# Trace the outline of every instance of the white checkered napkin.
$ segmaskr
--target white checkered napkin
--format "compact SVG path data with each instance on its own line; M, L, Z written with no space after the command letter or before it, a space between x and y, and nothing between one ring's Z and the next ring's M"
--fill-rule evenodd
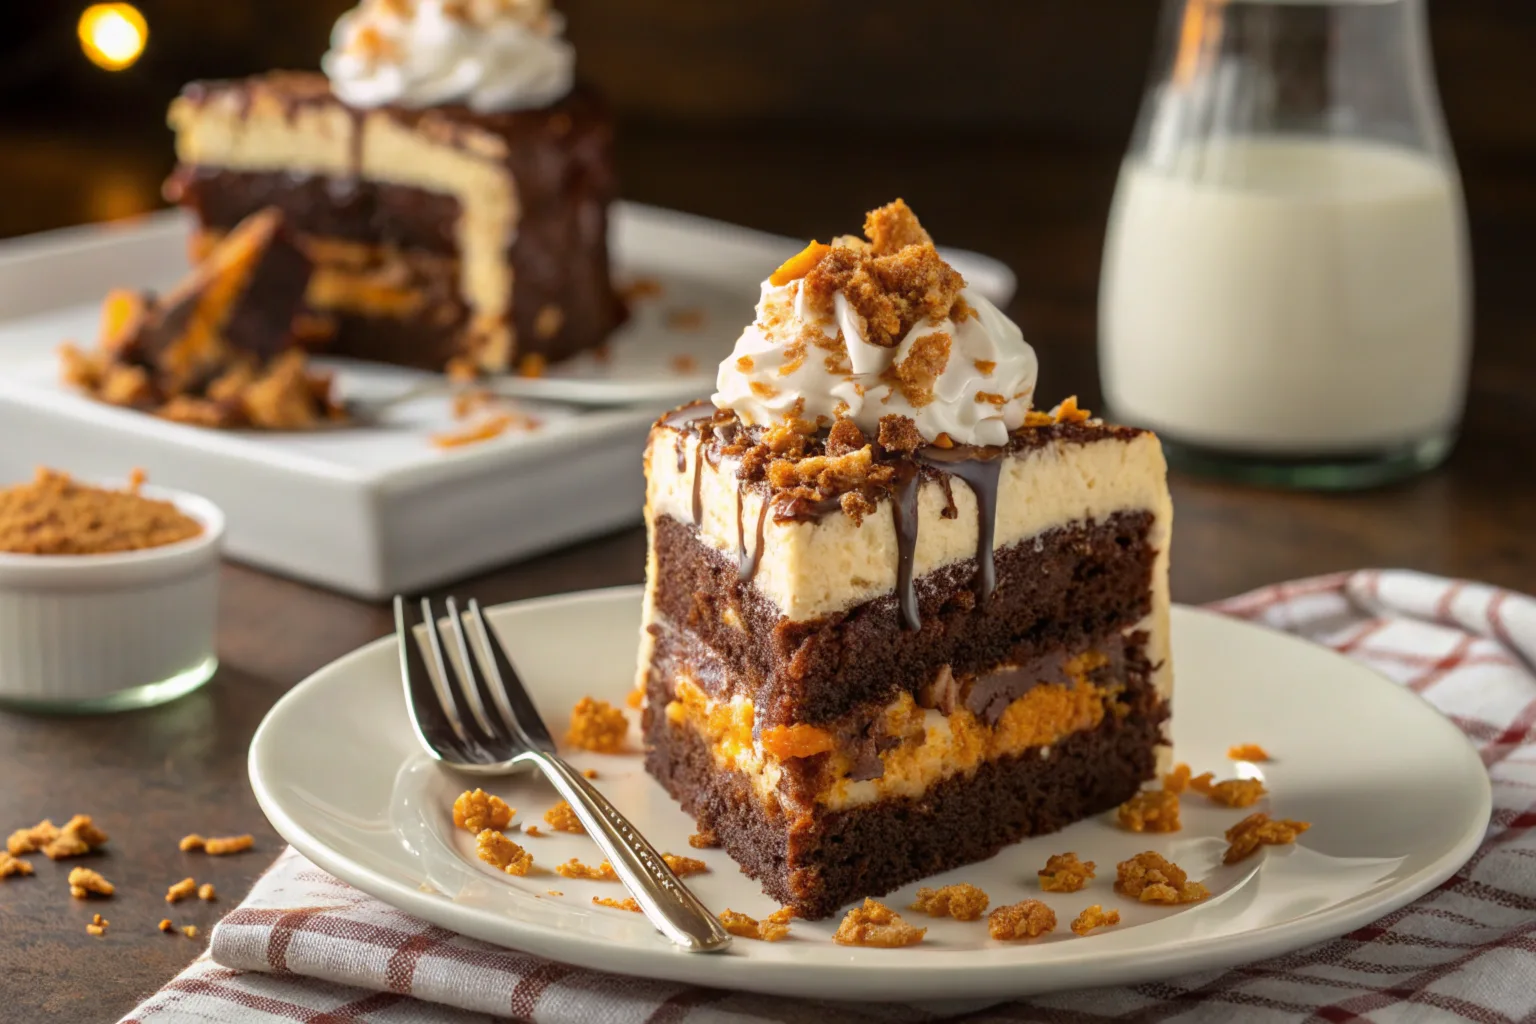
M1253 965L1123 988L1068 993L990 1007L965 1017L971 1024L1136 1022L1455 1021L1536 1023L1536 600L1506 591L1399 571L1367 571L1283 584L1220 603L1218 610L1326 643L1416 690L1447 714L1478 746L1493 778L1495 810L1487 838L1470 862L1449 881L1413 904L1341 938ZM326 874L289 850L214 932L211 951L125 1019L146 1024L185 1024L192 1021L442 1024L487 1020L487 1014L552 1024L600 1021L610 1024L818 1024L823 1021L918 1022L937 1019L931 1008L796 1002L580 970L460 937L387 907Z

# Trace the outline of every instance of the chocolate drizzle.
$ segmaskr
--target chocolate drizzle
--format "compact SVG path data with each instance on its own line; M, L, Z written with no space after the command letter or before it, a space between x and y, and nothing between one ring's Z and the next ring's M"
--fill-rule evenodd
M701 526L703 518L702 478L704 452L705 447L701 438L696 445L694 461L692 487L692 518L695 526Z
M738 483L736 509L738 544L738 578L743 583L749 583L754 579L760 563L763 550L766 516L769 502L765 499L760 505L755 531L755 546L749 554L746 548L743 511L743 495L746 485Z
M898 549L897 584L897 597L904 629L915 632L921 628L921 618L915 591L914 570L915 550L918 532L918 498L920 477L915 466L908 465L896 486L892 502L892 510Z
M943 473L961 478L971 489L977 501L978 535L976 552L977 572L975 587L979 605L990 597L996 587L995 552L995 528L1002 458L1001 453L985 456L973 455L962 450L932 448L918 454L919 461Z

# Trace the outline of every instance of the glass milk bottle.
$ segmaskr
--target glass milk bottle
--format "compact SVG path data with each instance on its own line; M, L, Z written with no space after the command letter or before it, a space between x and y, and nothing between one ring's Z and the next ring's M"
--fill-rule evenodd
M1117 187L1103 261L1099 311L1101 373L1107 403L1116 419L1158 431L1175 465L1261 482L1307 487L1367 486L1432 467L1449 454L1462 412L1470 350L1470 271L1463 198L1430 67L1425 0L1165 0L1156 65Z

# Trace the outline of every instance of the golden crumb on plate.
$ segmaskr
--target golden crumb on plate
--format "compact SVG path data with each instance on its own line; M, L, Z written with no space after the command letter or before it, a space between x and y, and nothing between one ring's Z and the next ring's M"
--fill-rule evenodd
M546 894L553 897L563 896L564 895L563 891L551 889L546 890Z
M1017 903L999 907L988 916L988 928L991 938L1002 941L1032 939L1053 931L1057 924L1054 912L1040 900L1028 899Z
M610 862L604 859L597 867L590 866L575 858L571 858L567 862L557 865L555 869L556 873L566 878L618 882L618 877Z
M504 830L510 824L516 812L502 798L486 793L483 789L465 790L454 802L452 814L455 827L477 834L486 829Z
M165 902L170 903L178 902L182 899L193 896L198 886L193 877L187 877L169 887L165 895Z
M690 835L688 840L690 847L697 849L715 848L721 845L718 836L712 831L705 829L701 829Z
M635 710L639 710L644 705L644 691L639 689L632 689L626 695L625 702L628 707Z
M1270 756L1262 745L1250 743L1242 743L1230 747L1227 753L1228 759L1253 762L1264 762L1270 760Z
M1146 903L1175 904L1198 902L1210 895L1204 884L1189 880L1186 872L1154 851L1146 851L1117 864L1116 891Z
M670 329L682 331L693 331L701 329L705 325L706 319L704 311L694 306L669 309L666 314L666 324ZM692 365L686 368L679 366L679 360L686 360L690 363L695 363L692 356L678 356L673 359L673 367L681 373L692 372Z
M673 356L669 362L671 369L677 374L686 376L696 373L698 369L697 359L689 354L679 354Z
M75 867L70 871L67 880L74 898L85 898L90 895L112 896L115 891L114 885L99 873L89 868Z
M694 875L708 872L708 866L702 861L694 858L667 853L663 853L663 859L669 868L680 878L685 878Z
M203 848L207 854L217 856L233 854L251 849L254 844L254 837L249 834L239 836L225 837L212 837L205 840Z
M622 750L629 725L627 715L605 701L586 696L580 699L572 709L570 726L565 738L567 744L572 747L602 753L616 753Z
M841 945L883 948L898 948L914 945L922 941L928 929L911 926L898 914L874 899L866 898L863 904L848 911L834 934L834 942Z
M592 897L592 903L596 905L639 913L641 908L635 899L631 897L620 900L607 897Z
M784 909L762 920L755 919L742 913L727 909L718 915L722 925L731 935L757 940L771 942L780 941L789 935L788 915Z
M567 801L562 800L545 812L544 819L548 825L558 831L581 834L585 834L586 830L576 813Z
M527 836L535 838L543 837L544 833L539 829L537 825L531 824L523 825L523 833Z
M1070 928L1075 934L1084 935L1095 929L1117 925L1120 921L1120 913L1116 910L1104 911L1101 905L1095 904L1086 908L1072 921Z
M542 425L542 421L535 417L507 410L497 410L459 430L431 434L430 441L434 446L444 449L463 447L496 439L512 431L535 431Z
M1310 823L1286 819L1271 819L1265 812L1255 812L1227 830L1224 836L1230 844L1223 857L1224 863L1231 864L1247 858L1262 845L1282 845L1293 843L1300 834L1310 829Z
M597 769L588 768L581 771L581 775L588 780L596 780L599 776Z
M30 875L34 873L33 865L12 855L10 852L0 851L0 880L11 876Z
M1050 855L1044 868L1037 872L1041 889L1045 891L1068 892L1081 891L1095 875L1095 861L1082 862L1073 851L1063 854Z
M1247 808L1266 795L1267 791L1259 779L1231 779L1220 782L1212 782L1213 774L1208 772L1190 779L1189 788L1206 796L1214 802L1233 808Z
M1165 790L1141 790L1117 809L1117 819L1121 827L1133 832L1173 832L1181 829L1179 799L1176 792Z
M532 855L501 832L491 829L484 829L476 836L476 853L480 860L510 875L519 876L526 876L533 863Z
M910 909L936 917L951 917L957 920L970 921L979 919L989 904L989 896L978 887L965 883L944 886L937 889L925 887L920 888Z
M1177 763L1171 771L1162 775L1161 780L1162 789L1170 793L1181 794L1187 789L1192 773L1188 763Z

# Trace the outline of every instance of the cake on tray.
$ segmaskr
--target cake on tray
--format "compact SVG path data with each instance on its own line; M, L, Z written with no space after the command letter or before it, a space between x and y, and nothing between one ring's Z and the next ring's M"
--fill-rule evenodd
M194 259L250 214L278 207L316 267L306 298L317 319L306 347L333 354L440 370L452 365L481 372L526 371L601 344L624 315L608 274L607 211L615 193L611 116L592 92L573 85L573 59L560 16L543 0L366 0L338 20L324 73L274 72L240 80L191 83L169 109L179 162L165 193L195 215Z
M1048 413L1032 410L1037 364L1019 329L945 264L910 209L899 200L866 218L866 236L812 244L764 282L756 319L721 366L714 400L670 412L653 427L645 454L649 545L639 670L648 770L767 893L808 919L827 917L847 902L991 856L1007 844L1116 807L1157 772L1171 700L1167 576L1171 510L1161 449L1154 434L1091 419L1069 399Z

